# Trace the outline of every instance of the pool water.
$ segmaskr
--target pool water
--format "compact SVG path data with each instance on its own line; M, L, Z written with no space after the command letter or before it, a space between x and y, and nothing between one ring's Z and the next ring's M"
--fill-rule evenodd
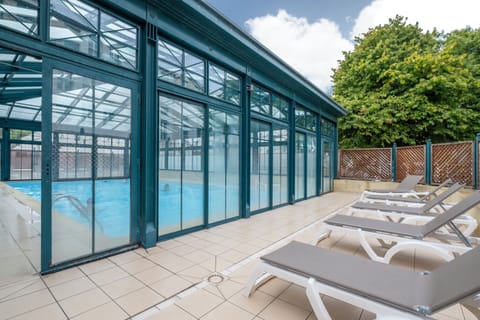
M110 237L124 237L130 235L130 179L115 179L113 180L96 180L94 185L95 191L95 204L92 203L92 180L65 181L52 183L53 207L54 211L64 215L88 227L92 226L92 208L95 207L95 222L96 232L100 232ZM203 184L187 183L181 184L168 182L168 186L161 184L159 188L159 229L176 231L203 224L204 215ZM226 188L210 186L209 190L210 206L210 222L222 220L231 216L225 217L225 207L234 214L238 214L238 188ZM8 182L9 186L40 202L41 198L41 181L16 181Z

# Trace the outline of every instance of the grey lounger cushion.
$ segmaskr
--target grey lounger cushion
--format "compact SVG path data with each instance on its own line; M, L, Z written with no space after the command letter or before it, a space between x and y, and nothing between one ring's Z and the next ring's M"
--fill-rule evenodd
M275 266L304 276L308 278L313 277L319 282L345 290L395 308L416 314L427 315L467 297L480 289L480 277L478 277L478 261L480 261L480 252L479 248L472 250L449 263L430 273L422 273L395 266L372 261L364 258L329 250L298 242L293 242L261 258L266 262Z
M419 183L423 178L423 176L411 175L409 175L403 179L402 182L393 189L379 189L365 190L367 191L381 193L401 193L410 192L413 190L417 183Z

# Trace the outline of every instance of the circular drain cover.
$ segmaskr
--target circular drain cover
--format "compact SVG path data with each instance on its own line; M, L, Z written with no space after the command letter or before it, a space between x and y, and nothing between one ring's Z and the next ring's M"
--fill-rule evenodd
M211 275L207 278L208 282L215 284L218 284L224 281L224 277L220 274L216 273Z

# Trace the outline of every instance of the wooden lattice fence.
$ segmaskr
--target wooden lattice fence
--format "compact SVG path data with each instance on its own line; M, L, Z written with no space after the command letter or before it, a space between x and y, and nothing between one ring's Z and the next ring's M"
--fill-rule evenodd
M368 180L391 180L392 169L391 168L392 150L389 148L379 148L377 149L362 149L340 150L340 154L339 159L340 163L339 168L339 173L342 178Z
M393 148L359 149L339 150L338 167L338 178L351 179L391 181L393 176L396 181L401 181L408 175L424 175L426 184L440 184L448 178L460 183L464 183L468 186L477 187L478 182L476 177L480 175L480 154L474 155L480 150L480 134L474 142L464 142L435 144L427 143L427 145ZM396 161L392 164L392 154Z
M397 147L397 153L396 180L399 181L403 180L407 175L424 175L425 169L425 146L412 146L408 147Z
M432 145L432 184L439 184L448 178L451 178L454 182L464 183L468 185L473 185L473 142L462 142L458 143L438 144Z

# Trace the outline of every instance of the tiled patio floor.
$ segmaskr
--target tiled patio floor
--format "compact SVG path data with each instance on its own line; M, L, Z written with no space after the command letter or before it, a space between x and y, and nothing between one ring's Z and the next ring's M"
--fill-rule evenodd
M318 229L323 218L335 212L340 212L358 198L359 194L337 192L241 220L160 243L153 249L139 249L42 277L32 272L35 267L15 270L11 259L13 243L20 247L19 241L8 228L8 223L2 220L0 251L0 264L9 268L0 272L0 319L24 319L47 320L66 319L122 319L225 320L249 319L262 320L277 320L316 319L301 287L276 279L272 280L263 286L249 299L240 294L244 284L261 255L294 239L309 242ZM326 303L334 319L373 319L374 315L344 303L327 298ZM428 252L411 252L395 259L393 263L417 270L431 269L442 262L428 257ZM365 254L353 239L343 234L334 234L319 245L361 255ZM464 309L457 305L436 315L434 319L476 319ZM209 282L205 279L219 271L225 279L220 283Z

